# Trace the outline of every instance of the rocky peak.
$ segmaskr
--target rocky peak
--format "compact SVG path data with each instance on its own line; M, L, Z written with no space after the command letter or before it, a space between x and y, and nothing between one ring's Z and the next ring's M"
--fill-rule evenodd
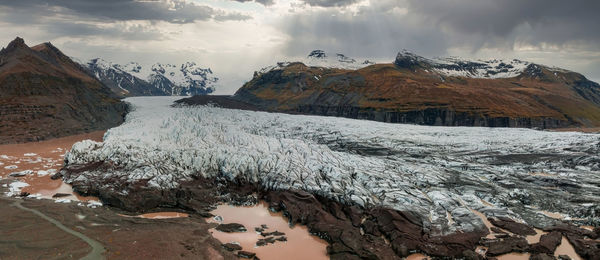
M313 58L322 59L327 57L325 51L321 50L313 50L308 56L308 58Z
M2 48L2 50L0 50L0 54L4 54L11 51L22 49L29 49L29 47L25 44L24 39L20 38L21 37L17 37L12 41L10 42L6 48Z
M6 48L7 49L28 48L28 47L25 43L23 38L17 37L12 41L10 42Z
M405 68L409 68L422 67L426 64L426 60L423 56L419 56L405 49L404 49L398 53L394 62L397 66Z
M47 57L55 62L67 62L69 63L73 61L66 55L56 47L49 42L45 42L45 43L40 44L33 47L31 49L40 53L44 53Z

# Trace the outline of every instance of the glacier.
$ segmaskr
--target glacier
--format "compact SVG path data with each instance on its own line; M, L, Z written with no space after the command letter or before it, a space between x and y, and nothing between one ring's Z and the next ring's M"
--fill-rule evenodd
M66 183L104 182L102 189L113 189L112 180L134 183L144 180L148 188L159 189L177 188L179 183L197 176L233 181L240 180L258 184L265 190L280 190L299 189L344 203L366 207L380 206L417 213L432 234L447 234L459 231L466 232L486 228L474 211L479 211L488 217L503 216L538 227L549 225L555 220L545 215L543 211L559 212L580 224L598 223L600 210L600 135L571 132L551 132L525 129L462 127L440 127L394 124L342 118L285 114L227 109L212 106L172 107L173 102L182 97L135 97L126 99L133 108L123 124L107 131L102 142L87 141L77 142L65 156L66 165L84 165L96 162L109 162L111 169L88 169L66 177Z

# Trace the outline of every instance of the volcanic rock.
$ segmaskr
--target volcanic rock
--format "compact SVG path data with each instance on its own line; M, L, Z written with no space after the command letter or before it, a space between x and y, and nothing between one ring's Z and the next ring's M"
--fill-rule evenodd
M527 240L523 237L511 236L511 237L493 240L485 243L484 245L488 246L488 250L485 255L492 256L497 256L508 253L513 252L525 252L529 247Z
M256 253L245 251L238 251L238 256L242 258L253 259L256 255Z
M285 233L277 231L273 231L275 232L261 232L261 236L265 237L272 236L281 236L285 235Z
M546 234L545 234L540 237L540 241L538 243L531 245L529 252L537 254L553 254L557 247L561 244L562 234L558 232L551 232Z
M225 243L227 244L223 244L223 246L226 250L230 251L234 251L241 250L242 248L239 244L231 243Z
M54 198L58 198L71 196L71 194L63 193L57 193L52 196Z
M223 232L229 233L240 232L246 232L247 230L242 224L234 223L229 223L227 224L221 224L216 227L216 230Z
M534 235L536 234L536 231L531 227L525 224L516 222L513 220L508 218L502 217L498 218L489 218L488 220L494 225L509 231L515 234L523 236Z
M529 260L553 260L556 258L552 255L546 254L537 254L530 256Z
M256 246L264 246L266 245L275 243L276 239L273 237L269 237L264 239L260 239L256 242Z

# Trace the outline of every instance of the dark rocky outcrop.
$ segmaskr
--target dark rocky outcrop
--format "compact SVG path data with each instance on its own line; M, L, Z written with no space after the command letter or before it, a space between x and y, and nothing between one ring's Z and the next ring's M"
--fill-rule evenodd
M242 248L239 244L229 243L225 243L227 244L223 244L223 248L224 248L229 251L237 251L242 249Z
M127 105L119 100L108 88L87 73L83 68L73 61L50 43L45 43L29 48L21 38L17 38L0 52L0 119L0 143L13 143L35 141L106 129L118 125L122 122L127 111Z
M255 253L246 251L238 251L238 256L241 258L254 259L256 255Z
M247 230L242 224L234 223L229 223L227 224L221 224L216 227L216 230L223 232L229 233L240 232L246 232Z
M486 255L491 256L497 256L505 254L512 252L525 252L529 249L529 245L527 241L524 237L518 236L509 236L509 237L497 239L489 240L484 240L482 244L488 248Z
M513 220L508 218L500 217L498 218L490 218L488 219L492 224L496 226L507 230L515 234L523 236L534 235L536 234L535 230L529 226L525 224L516 222Z

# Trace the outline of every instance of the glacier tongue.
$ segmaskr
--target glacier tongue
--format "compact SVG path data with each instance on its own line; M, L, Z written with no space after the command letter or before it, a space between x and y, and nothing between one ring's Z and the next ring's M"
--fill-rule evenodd
M538 226L548 221L538 210L558 212L588 221L599 221L588 205L600 205L600 192L595 180L600 170L600 136L591 134L548 132L520 129L415 126L339 118L244 111L206 106L177 108L169 106L179 97L138 97L126 99L135 107L122 126L108 130L102 143L88 141L78 142L66 156L67 165L80 165L98 162L110 162L111 170L89 170L66 178L67 183L116 179L131 183L148 179L147 186L159 189L174 188L181 182L198 175L228 180L240 179L259 184L265 189L285 190L299 189L349 204L356 204L367 207L383 206L419 214L434 235L482 229L484 223L470 210L478 210L488 216L506 216Z

